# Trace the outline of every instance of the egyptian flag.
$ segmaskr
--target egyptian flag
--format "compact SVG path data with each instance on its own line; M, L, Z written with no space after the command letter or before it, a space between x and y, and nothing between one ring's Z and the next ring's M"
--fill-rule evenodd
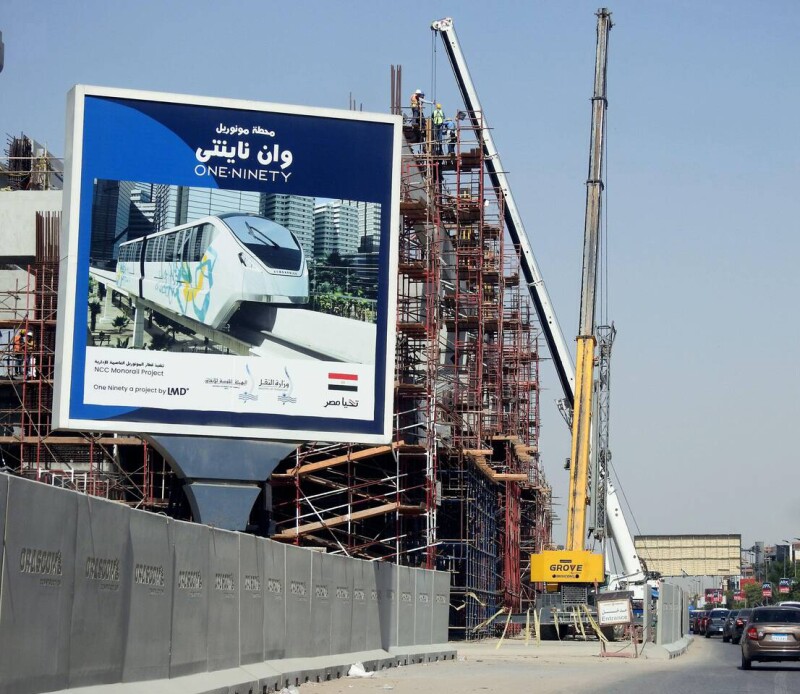
M329 372L328 377L328 391L339 391L358 392L358 374L340 373L333 373Z

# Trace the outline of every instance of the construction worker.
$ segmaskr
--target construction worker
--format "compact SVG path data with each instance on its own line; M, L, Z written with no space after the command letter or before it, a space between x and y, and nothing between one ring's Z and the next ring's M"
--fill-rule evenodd
M455 152L455 148L457 140L456 127L454 120L451 118L447 118L443 124L443 140L447 142L448 152L447 150L448 155L453 156Z
M27 376L31 378L36 378L36 371L35 367L36 361L34 353L35 345L33 337L33 332L27 330L25 337L25 351Z
M437 153L442 154L443 125L445 117L440 103L436 103L432 116Z
M425 94L420 89L416 89L414 93L412 93L410 102L411 102L412 119L414 124L421 129L422 127L422 108Z
M19 378L23 377L26 357L26 348L28 344L28 336L33 334L24 330L20 330L15 333L13 340L13 349L15 366L14 371L14 375Z

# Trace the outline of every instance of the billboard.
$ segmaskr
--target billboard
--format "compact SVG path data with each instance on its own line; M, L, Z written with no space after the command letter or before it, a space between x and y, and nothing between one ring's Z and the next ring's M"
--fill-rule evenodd
M93 87L76 86L68 98L67 155L57 345L61 359L56 368L55 428L82 430L381 443L391 439L401 127L399 116Z
M723 593L721 589L713 588L706 588L705 591L705 604L721 604L723 601Z

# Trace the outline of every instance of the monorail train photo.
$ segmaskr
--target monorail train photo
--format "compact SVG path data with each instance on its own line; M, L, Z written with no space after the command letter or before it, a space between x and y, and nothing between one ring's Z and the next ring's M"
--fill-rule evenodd
M117 284L124 290L179 315L185 316L217 329L224 327L242 305L280 306L305 305L309 298L309 281L306 260L302 247L293 233L281 225L258 215L245 213L228 213L201 219L121 244L117 265Z

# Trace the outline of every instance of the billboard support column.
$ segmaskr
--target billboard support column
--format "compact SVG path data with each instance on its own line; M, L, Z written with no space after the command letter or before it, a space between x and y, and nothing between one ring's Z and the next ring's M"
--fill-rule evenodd
M144 327L145 309L136 302L134 310L133 345L133 349L142 349L144 346Z
M168 462L179 477L186 481L185 490L193 512L194 521L227 530L242 531L246 529L251 510L260 490L260 484L268 479L277 465L297 447L296 443L259 440L167 435L147 435L147 439Z

